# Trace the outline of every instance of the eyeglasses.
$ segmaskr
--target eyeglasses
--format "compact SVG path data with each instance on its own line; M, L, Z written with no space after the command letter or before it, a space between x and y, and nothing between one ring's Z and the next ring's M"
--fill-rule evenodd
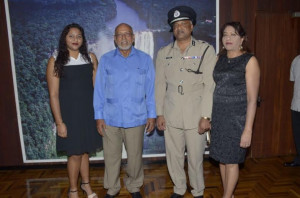
M114 35L118 38L123 38L124 35L126 38L130 38L133 34L129 32L125 32L127 33L118 34Z

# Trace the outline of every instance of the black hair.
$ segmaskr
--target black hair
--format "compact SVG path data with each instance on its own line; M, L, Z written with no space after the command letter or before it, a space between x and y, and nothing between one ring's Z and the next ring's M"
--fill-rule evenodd
M77 28L81 32L83 40L83 42L79 49L79 51L81 54L84 60L89 61L87 62L91 63L91 59L89 56L87 48L87 42L85 37L84 30L79 24L73 23L66 26L65 27L62 32L60 36L58 50L57 58L56 58L54 66L54 72L56 76L61 77L62 77L63 73L63 69L64 65L66 65L70 59L69 58L69 50L67 49L66 38L66 37L69 32L71 28Z
M242 49L240 49L244 52L250 52L250 50L247 45L247 34L243 27L242 26L240 22L236 22L234 21L232 22L228 22L223 25L220 30L220 38L219 38L221 46L221 50L219 54L225 54L226 52L226 50L223 45L222 40L222 39L224 35L224 31L227 26L230 26L234 28L236 33L242 38L244 38L242 45Z

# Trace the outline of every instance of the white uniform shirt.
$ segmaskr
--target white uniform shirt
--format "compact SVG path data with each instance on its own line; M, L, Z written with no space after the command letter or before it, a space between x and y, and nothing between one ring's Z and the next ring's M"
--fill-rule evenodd
M298 57L295 57L291 65L290 74L290 81L294 81L294 90L293 97L291 105L291 109L294 111L296 111L300 112L300 55L296 56Z

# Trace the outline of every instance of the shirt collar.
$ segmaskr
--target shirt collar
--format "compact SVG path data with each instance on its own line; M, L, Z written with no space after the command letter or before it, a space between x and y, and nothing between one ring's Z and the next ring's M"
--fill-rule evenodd
M191 38L190 43L188 47L189 49L191 46L195 46L196 42L196 40L192 35ZM176 49L180 49L179 48L177 44L177 40L176 39L173 43L173 46L172 47Z
M136 50L137 51L134 47L135 46L131 46L131 50L129 56L128 57L132 56L132 55L136 54ZM114 56L120 55L118 56L124 57L121 53L118 47L117 49L116 47L115 51Z

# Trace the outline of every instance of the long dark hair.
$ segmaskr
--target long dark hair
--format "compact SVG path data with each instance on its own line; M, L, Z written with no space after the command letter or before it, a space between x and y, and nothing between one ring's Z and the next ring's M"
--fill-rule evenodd
M89 62L90 63L91 63L91 59L88 54L87 46L87 42L85 37L84 30L79 24L73 23L68 25L63 29L63 30L60 36L58 49L58 53L57 57L55 61L54 68L54 72L56 76L61 77L63 74L63 69L64 65L66 65L70 59L69 56L69 50L67 49L66 38L66 37L69 32L71 28L77 28L81 32L83 40L83 42L80 48L79 47L79 52L81 53L84 60Z
M232 21L234 22L228 22L223 25L220 30L220 39L219 37L221 47L221 51L219 52L220 56L222 54L226 54L227 50L224 47L222 41L222 39L224 35L224 31L227 26L230 26L234 28L236 33L241 37L244 38L242 45L241 44L242 48L241 51L246 52L251 52L247 45L247 34L246 32L240 23L241 22L236 22Z

